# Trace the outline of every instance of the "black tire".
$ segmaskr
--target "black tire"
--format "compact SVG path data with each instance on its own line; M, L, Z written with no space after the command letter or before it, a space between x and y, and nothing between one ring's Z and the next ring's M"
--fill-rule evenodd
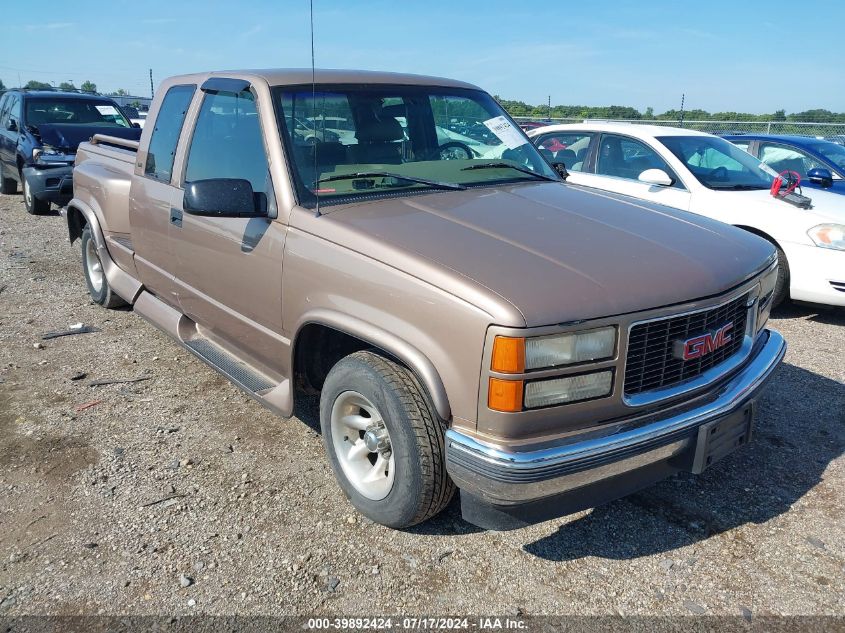
M112 290L105 275L102 271L102 264L99 258L96 254L96 244L91 232L90 226L85 226L82 232L81 240L82 250L82 261L83 271L90 296L94 302L110 309L126 306L126 302ZM96 259L96 263L100 265L100 271L101 278L99 284L92 280L89 265L89 258L92 252Z
M775 244L777 252L778 264L778 274L772 301L772 308L777 307L789 298L789 288L790 282L789 265L785 254L780 247Z
M24 200L26 211L32 215L40 215L49 213L50 209L50 202L41 200L37 198L29 192L29 185L25 177L21 172L21 181L24 194Z
M445 424L439 417L413 374L398 364L372 351L360 351L341 359L330 371L323 386L320 402L320 416L324 444L338 483L354 507L365 516L378 523L393 528L405 528L427 520L441 511L452 498L455 488L445 469ZM333 405L338 396L350 391L358 392L375 405L382 417L390 437L391 448L395 461L394 481L389 493L383 499L375 501L360 494L343 472L334 449L331 418Z
M0 164L0 193L5 194L15 194L17 191L17 182L13 178L9 178L5 176L5 171Z

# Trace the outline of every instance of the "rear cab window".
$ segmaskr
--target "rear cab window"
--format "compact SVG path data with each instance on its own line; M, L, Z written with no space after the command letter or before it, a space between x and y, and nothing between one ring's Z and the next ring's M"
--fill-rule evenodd
M170 182L177 145L188 109L196 89L196 85L178 85L172 87L167 91L155 120L155 126L151 136L145 163L144 175L165 182Z

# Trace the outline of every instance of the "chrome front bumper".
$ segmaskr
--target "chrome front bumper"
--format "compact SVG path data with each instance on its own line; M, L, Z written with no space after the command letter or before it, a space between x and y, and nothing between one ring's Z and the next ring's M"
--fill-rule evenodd
M537 450L505 451L452 429L446 432L446 462L448 472L461 491L484 503L504 507L532 503L589 486L671 460L694 449L699 429L704 424L736 414L750 407L760 390L784 357L787 344L777 331L766 331L757 341L749 359L735 375L710 392L704 403L664 417L652 416L644 422L615 425L613 431L601 436L591 433L587 439L583 436L568 439L558 444ZM629 492L621 489L617 497ZM593 505L610 499L602 499Z

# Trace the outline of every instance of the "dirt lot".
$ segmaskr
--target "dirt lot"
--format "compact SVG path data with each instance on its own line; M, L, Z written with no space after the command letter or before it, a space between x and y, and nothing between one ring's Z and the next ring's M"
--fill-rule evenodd
M130 311L106 311L90 302L81 274L78 243L70 248L60 216L29 217L19 195L0 198L0 615L103 613L169 614L204 613L296 614L453 613L544 614L843 614L845 610L845 314L791 306L774 317L773 326L785 333L791 349L763 400L754 443L698 478L682 475L634 496L588 512L508 533L483 532L461 521L457 502L431 523L405 532L386 529L356 516L335 484L324 456L313 407L304 405L299 418L284 420L273 416ZM41 341L41 335L79 322L99 328L100 332ZM135 383L91 387L94 380L149 378Z

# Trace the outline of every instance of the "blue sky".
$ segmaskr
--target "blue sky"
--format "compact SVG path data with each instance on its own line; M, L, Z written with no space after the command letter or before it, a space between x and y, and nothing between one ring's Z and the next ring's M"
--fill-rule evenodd
M845 112L845 70L841 62L845 1L821 0L808 6L785 1L688 3L659 0L647 2L529 2L413 0L314 0L317 66L374 69L441 75L469 81L505 98L543 104L549 94L553 104L652 106L658 112L679 106L682 91L686 93L686 107L717 111L772 112L780 107L792 112L818 107ZM152 68L156 82L171 74L212 69L310 66L308 0L197 1L193 0L73 1L42 0L22 3L0 24L0 77L8 87L30 79L52 82L93 80L102 91L123 88L135 94L149 95L148 68Z

